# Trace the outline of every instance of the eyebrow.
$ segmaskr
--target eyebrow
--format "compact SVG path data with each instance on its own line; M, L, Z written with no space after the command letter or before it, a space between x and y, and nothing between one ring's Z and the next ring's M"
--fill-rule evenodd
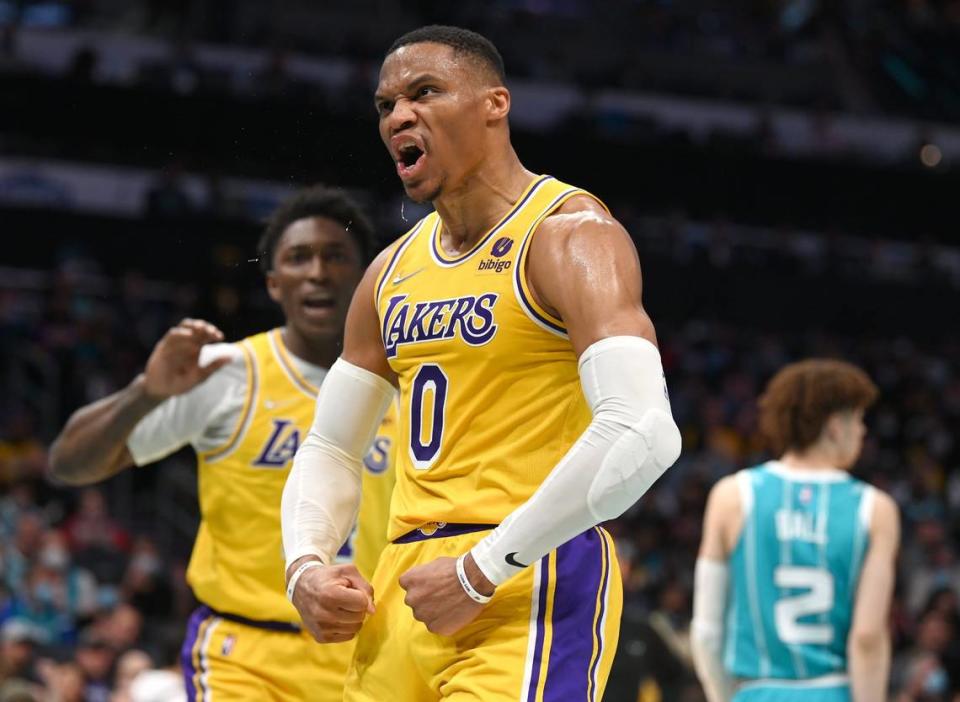
M425 73L417 76L406 84L403 91L409 91L423 83L432 82L441 82L441 78L429 73ZM374 96L374 102L378 103L389 98L378 92Z

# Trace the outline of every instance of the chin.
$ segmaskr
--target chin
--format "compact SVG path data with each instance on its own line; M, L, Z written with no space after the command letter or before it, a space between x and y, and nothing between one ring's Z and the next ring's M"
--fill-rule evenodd
M409 186L405 186L405 191L408 197L414 202L418 204L430 203L439 198L442 191L442 183L436 185L431 188L428 184L421 182Z
M337 341L341 338L343 330L343 320L336 321L332 320L329 322L318 323L305 321L301 322L298 326L301 332L306 339L312 342L316 342L329 343L333 341Z

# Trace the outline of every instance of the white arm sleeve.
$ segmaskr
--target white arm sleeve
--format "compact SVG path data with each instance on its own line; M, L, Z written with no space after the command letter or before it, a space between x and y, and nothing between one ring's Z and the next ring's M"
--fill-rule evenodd
M360 501L362 461L395 394L395 389L386 379L338 358L331 368L320 390L313 424L307 437L298 449L282 495L281 510L282 537L287 568L296 560L307 555L315 555L328 565L347 538L355 522Z
M492 583L499 584L562 544L599 523L617 517L634 504L678 457L680 452L680 433L671 415L659 352L653 344L639 337L620 336L604 339L590 346L581 356L579 366L582 389L593 412L592 422L530 499L513 512L492 532L470 551L479 568Z
M231 358L230 362L194 388L183 394L170 397L140 420L127 439L127 446L136 465L141 466L158 460L189 444L199 451L209 450L227 442L239 420L247 392L247 373L243 353L237 344L222 343L206 345L200 351L199 365L203 367L220 358Z
M691 651L695 668L709 702L727 702L732 698L734 691L732 680L722 664L722 653L724 630L724 618L727 597L729 573L727 563L699 557L696 563L693 609L693 620L691 624Z

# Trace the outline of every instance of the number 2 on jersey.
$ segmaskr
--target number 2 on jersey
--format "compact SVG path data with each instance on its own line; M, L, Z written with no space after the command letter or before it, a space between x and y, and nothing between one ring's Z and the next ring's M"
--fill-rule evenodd
M410 453L414 466L420 470L429 470L441 451L448 384L448 378L438 364L424 364L419 369L413 381L410 396Z
M778 588L804 588L809 592L780 599L774 605L775 625L778 636L785 644L829 644L833 639L834 633L833 626L828 623L800 623L800 617L824 614L830 611L834 604L834 579L829 571L819 568L792 566L780 566L774 570L774 582Z

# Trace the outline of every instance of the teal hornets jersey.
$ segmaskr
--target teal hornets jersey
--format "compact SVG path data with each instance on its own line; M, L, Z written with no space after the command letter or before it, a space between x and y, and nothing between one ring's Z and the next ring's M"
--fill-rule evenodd
M724 666L733 677L743 679L802 680L847 673L846 650L857 586L867 546L874 488L838 470L793 470L772 462L737 473L744 518L742 530L730 560L731 586L726 609Z

